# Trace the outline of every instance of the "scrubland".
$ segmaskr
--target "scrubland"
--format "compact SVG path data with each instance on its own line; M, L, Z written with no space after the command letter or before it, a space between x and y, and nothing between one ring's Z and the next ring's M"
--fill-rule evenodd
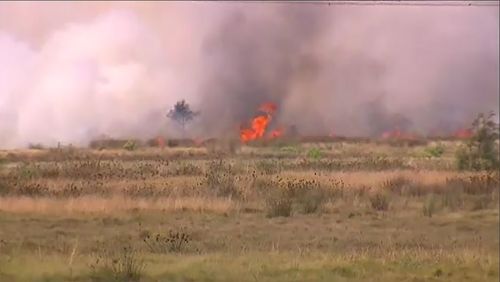
M499 277L499 176L497 171L465 171L456 169L455 156L459 141L443 141L409 145L361 141L325 142L313 141L302 143L281 143L250 146L216 146L119 149L100 149L68 148L0 151L0 281L498 281Z

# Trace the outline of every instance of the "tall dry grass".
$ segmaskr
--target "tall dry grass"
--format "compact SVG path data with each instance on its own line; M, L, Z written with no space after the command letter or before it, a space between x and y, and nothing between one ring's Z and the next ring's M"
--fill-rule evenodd
M0 211L18 213L60 214L77 213L94 213L111 214L119 212L136 211L153 211L170 212L183 211L206 212L222 214L238 210L240 205L231 199L225 198L190 197L176 198L144 199L135 199L116 195L108 198L96 196L86 196L66 199L21 197L14 196L4 197L0 197Z

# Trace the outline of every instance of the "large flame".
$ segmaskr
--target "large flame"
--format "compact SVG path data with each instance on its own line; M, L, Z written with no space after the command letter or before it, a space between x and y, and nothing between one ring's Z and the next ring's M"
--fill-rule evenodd
M267 127L272 119L272 116L277 109L276 105L272 103L266 103L259 106L259 111L265 113L265 115L260 115L252 119L250 128L242 128L240 131L240 138L242 142L246 142L255 140L263 138L266 132ZM271 133L271 137L277 137L282 134L283 130L275 130Z

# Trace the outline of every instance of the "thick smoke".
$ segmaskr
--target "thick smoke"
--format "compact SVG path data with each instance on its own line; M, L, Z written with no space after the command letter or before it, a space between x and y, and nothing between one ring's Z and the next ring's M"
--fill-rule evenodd
M496 10L441 7L389 7L323 8L295 5L266 7L268 13L263 16L259 8L231 13L207 39L205 49L206 74L200 91L204 91L203 105L213 115L205 120L205 129L214 130L210 124L219 117L224 121L246 121L260 102L275 101L281 108L280 122L289 125L294 124L305 134L322 134L334 132L340 134L377 136L385 131L397 128L425 133L433 131L448 132L468 125L474 114L481 111L496 110L498 102L498 14ZM217 124L221 130L227 130L223 126L235 126L226 122Z
M121 137L153 135L158 132L160 124L153 121L162 119L163 112L169 104L175 102L164 91L168 88L169 70L166 63L161 61L162 55L154 37L144 25L132 14L125 12L111 12L85 24L74 24L51 34L38 52L3 34L0 54L5 57L1 62L8 62L1 69L6 81L2 83L0 108L3 116L1 123L3 143L9 146L34 142L53 144L60 142L83 144L101 135Z
M262 8L247 12L243 10L236 10L228 14L220 24L220 29L216 27L213 33L208 35L202 47L205 59L202 63L205 71L199 91L204 92L200 103L207 115L202 126L218 134L228 131L237 132L238 122L249 120L261 103L270 101L276 103L281 110L290 94L292 85L300 76L304 78L315 74L320 66L315 57L308 56L309 51L316 43L315 41L324 28L324 15L317 9L291 7L285 10L281 9L277 10L272 7L267 7L267 14L263 14ZM222 120L222 123L214 123L214 120Z
M239 125L253 116L259 104L274 101L279 107L274 125L294 126L303 134L377 135L395 127L424 133L449 131L468 125L475 113L494 110L498 113L499 39L498 30L499 16L497 7L360 7L286 4L214 3L97 3L80 7L76 4L52 3L36 8L13 3L0 3L0 147L16 147L34 143L53 145L58 142L84 144L103 135L118 138L148 138L160 133L175 137L178 132L164 115L178 99L186 98L202 115L190 128L192 136L207 137L238 134ZM41 21L27 28L14 15L21 12ZM63 16L56 13L58 4L67 7Z

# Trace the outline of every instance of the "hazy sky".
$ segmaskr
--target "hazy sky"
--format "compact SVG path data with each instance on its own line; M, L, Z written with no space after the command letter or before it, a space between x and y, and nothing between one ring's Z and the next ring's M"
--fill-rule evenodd
M260 103L271 101L279 105L275 125L295 125L303 134L321 134L374 135L403 123L408 129L423 132L452 130L467 125L477 111L498 111L499 71L499 7L338 6L258 3L146 2L38 2L0 2L0 148L24 146L30 142L52 144L57 142L83 144L103 134L115 137L150 137L159 133L175 136L179 130L164 118L169 107L179 99L186 98L202 115L189 129L193 136L235 135L239 124L251 118Z

